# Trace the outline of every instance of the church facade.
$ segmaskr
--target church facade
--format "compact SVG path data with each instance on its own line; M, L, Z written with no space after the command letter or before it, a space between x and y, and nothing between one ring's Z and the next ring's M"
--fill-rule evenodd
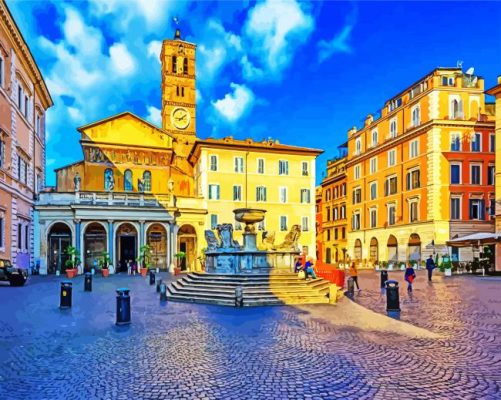
M128 260L136 260L143 245L150 245L153 266L164 270L174 263L176 253L183 252L186 256L181 261L181 269L201 270L200 259L206 246L204 230L215 228L214 215L219 214L218 223L235 222L231 210L237 208L233 201L242 202L248 188L259 197L249 196L248 205L271 210L266 220L277 224L277 243L292 224L303 224L304 232L300 244L304 250L313 252L314 240L314 201L311 194L314 189L315 159L321 150L282 145L277 142L236 141L228 138L200 140L196 134L196 90L195 67L196 45L183 40L178 29L174 39L164 41L161 54L162 74L162 127L157 127L130 112L125 112L78 128L84 158L80 161L56 170L57 186L40 193L37 206L39 246L34 256L40 261L40 273L53 273L64 270L66 258L65 249L70 245L75 247L83 266L90 269L106 252L111 260L111 272L125 270ZM291 201L279 193L262 197L263 189L255 189L258 180L269 184L275 190L278 183L290 186ZM233 189L237 174L239 182L246 175L247 186L244 193L240 185L239 197L215 198L215 181L225 194ZM239 155L250 154L257 171L243 171ZM278 226L280 221L276 214L290 215L289 225ZM217 170L209 163L216 158L222 162ZM266 171L259 168L264 167L257 159L265 160ZM265 230L276 230L270 224ZM232 161L235 154L239 161Z

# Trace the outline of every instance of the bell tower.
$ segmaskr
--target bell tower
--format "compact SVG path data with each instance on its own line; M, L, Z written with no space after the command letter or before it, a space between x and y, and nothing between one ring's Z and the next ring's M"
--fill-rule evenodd
M182 40L180 29L176 29L174 40L164 40L161 53L162 79L162 128L175 138L174 150L179 157L186 158L191 150L192 146L196 139L196 67L195 63L196 45Z

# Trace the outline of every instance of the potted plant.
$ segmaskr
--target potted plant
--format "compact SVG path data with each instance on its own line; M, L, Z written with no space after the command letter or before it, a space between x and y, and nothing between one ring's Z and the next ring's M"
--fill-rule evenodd
M205 258L206 258L205 254L206 248L203 248L201 251L200 256L199 254L198 259L199 261L201 266L201 270L204 271L205 269Z
M405 263L401 262L403 263L400 263L400 270L402 270L402 271L406 270L406 268Z
M77 275L78 269L77 270L77 265L79 261L76 248L72 246L68 246L65 250L65 254L69 257L65 262L65 264L66 274L68 278L72 278Z
M392 271L393 269L393 264L394 263L390 262L388 264L388 271Z
M443 254L442 257L442 262L439 268L441 272L444 272L444 275L447 276L452 276L452 263L449 254Z
M148 270L151 266L151 248L148 244L141 246L139 253L140 253L139 258L138 256L137 260L140 265L140 270L141 276L146 277Z
M181 262L186 256L185 252L180 251L175 254L176 261L177 260L176 264L177 264L175 269L174 270L175 275L179 274L181 272L181 268L180 266Z
M110 264L112 260L109 257L109 253L107 252L103 252L101 257L99 260L99 267L101 268L102 276L104 277L108 277L109 275L109 264Z

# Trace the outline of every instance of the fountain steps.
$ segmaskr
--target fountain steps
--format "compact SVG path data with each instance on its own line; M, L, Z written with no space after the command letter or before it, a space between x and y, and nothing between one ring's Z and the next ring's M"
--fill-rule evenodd
M251 275L235 275L192 273L168 285L167 295L170 300L176 301L214 304L235 306L235 288L241 286L243 290L243 306L249 306L295 304L305 304L328 303L329 282L322 279L308 280L298 279L296 274L286 273L267 275L263 274Z

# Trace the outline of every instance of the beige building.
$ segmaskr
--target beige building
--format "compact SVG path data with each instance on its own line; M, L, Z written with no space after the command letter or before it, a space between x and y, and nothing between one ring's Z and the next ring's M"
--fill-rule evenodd
M0 5L0 258L9 259L18 266L26 268L33 265L33 237L34 201L45 181L45 112L53 103L39 69L20 31L5 2L1 0Z

